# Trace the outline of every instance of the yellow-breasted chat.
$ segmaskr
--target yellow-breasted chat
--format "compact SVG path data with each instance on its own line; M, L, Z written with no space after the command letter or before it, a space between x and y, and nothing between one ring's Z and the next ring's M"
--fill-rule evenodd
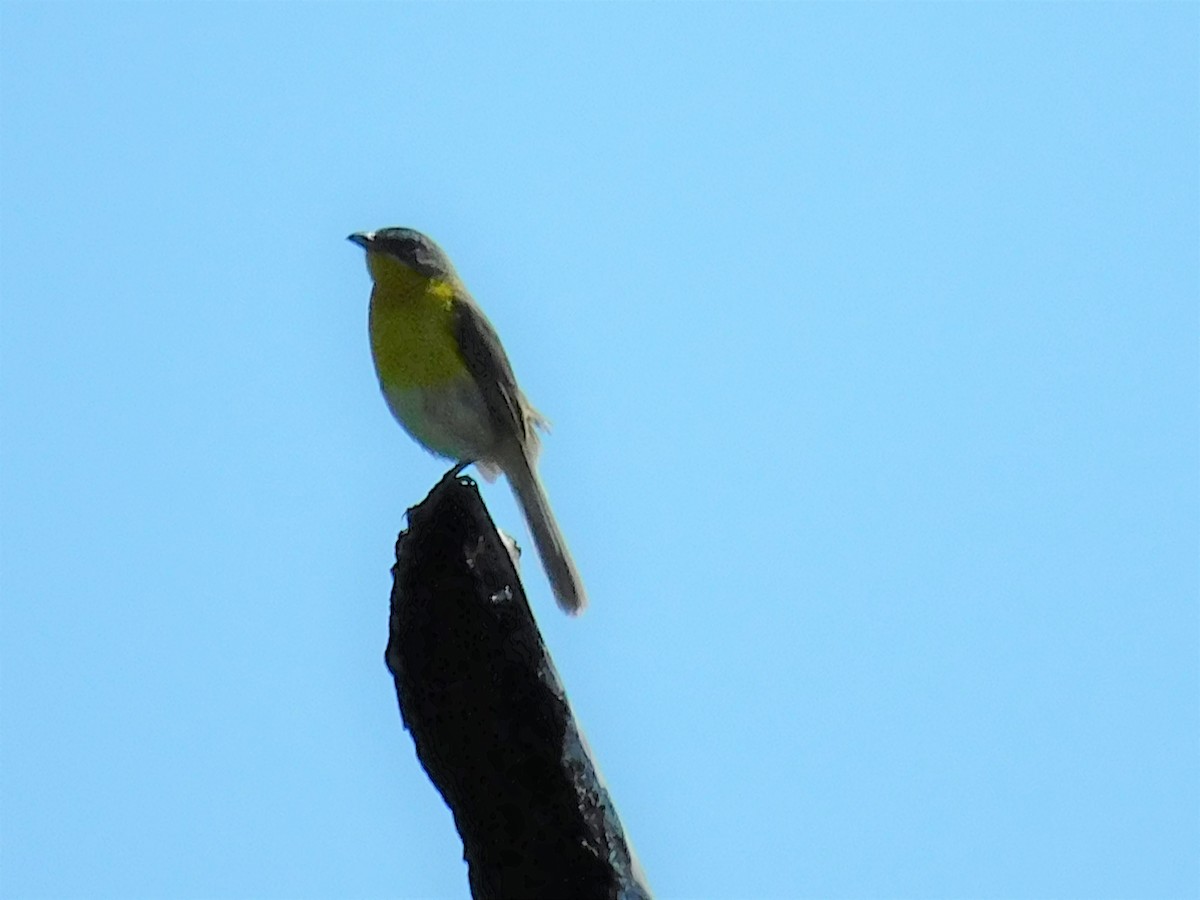
M415 440L435 454L465 463L475 463L487 478L504 472L524 513L558 604L568 613L578 614L587 603L583 585L552 511L536 469L540 442L536 431L546 423L519 389L510 363L494 329L461 280L445 252L430 238L410 228L391 227L352 234L347 238L364 249L373 284L369 310L369 330L372 355L381 390L392 414Z

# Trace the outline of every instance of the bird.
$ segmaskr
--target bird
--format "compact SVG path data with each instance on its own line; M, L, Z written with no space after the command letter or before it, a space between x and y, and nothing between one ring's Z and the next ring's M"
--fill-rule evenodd
M546 428L546 420L530 403L518 385L510 361L492 324L472 297L444 250L428 236L411 228L389 227L350 235L347 239L363 248L373 285L369 304L369 333L373 362L382 393L392 415L415 440L433 454L458 461L459 469L473 463L489 481L502 471L522 509L558 605L568 614L579 614L588 603L584 587L536 469L540 445L538 430Z

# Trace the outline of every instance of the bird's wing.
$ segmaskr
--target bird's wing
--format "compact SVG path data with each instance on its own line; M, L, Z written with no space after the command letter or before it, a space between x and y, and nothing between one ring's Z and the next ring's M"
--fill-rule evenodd
M524 448L536 449L536 439L532 425L539 417L529 407L518 386L510 363L494 328L473 300L460 297L454 305L454 332L467 368L480 390L492 420L502 434L513 435Z

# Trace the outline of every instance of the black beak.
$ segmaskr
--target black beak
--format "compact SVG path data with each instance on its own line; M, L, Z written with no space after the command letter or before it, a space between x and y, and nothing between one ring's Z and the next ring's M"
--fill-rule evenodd
M348 236L346 239L360 246L365 250L369 247L374 237L374 232L356 232Z

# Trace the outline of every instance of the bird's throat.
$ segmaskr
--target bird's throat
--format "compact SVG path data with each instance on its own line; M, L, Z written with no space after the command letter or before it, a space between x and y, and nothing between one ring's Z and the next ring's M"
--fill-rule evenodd
M384 387L411 388L442 384L468 374L454 335L454 287L442 281L425 277L396 262L385 266L373 264L371 268L376 282L371 295L369 315L369 329L373 357L379 380Z

